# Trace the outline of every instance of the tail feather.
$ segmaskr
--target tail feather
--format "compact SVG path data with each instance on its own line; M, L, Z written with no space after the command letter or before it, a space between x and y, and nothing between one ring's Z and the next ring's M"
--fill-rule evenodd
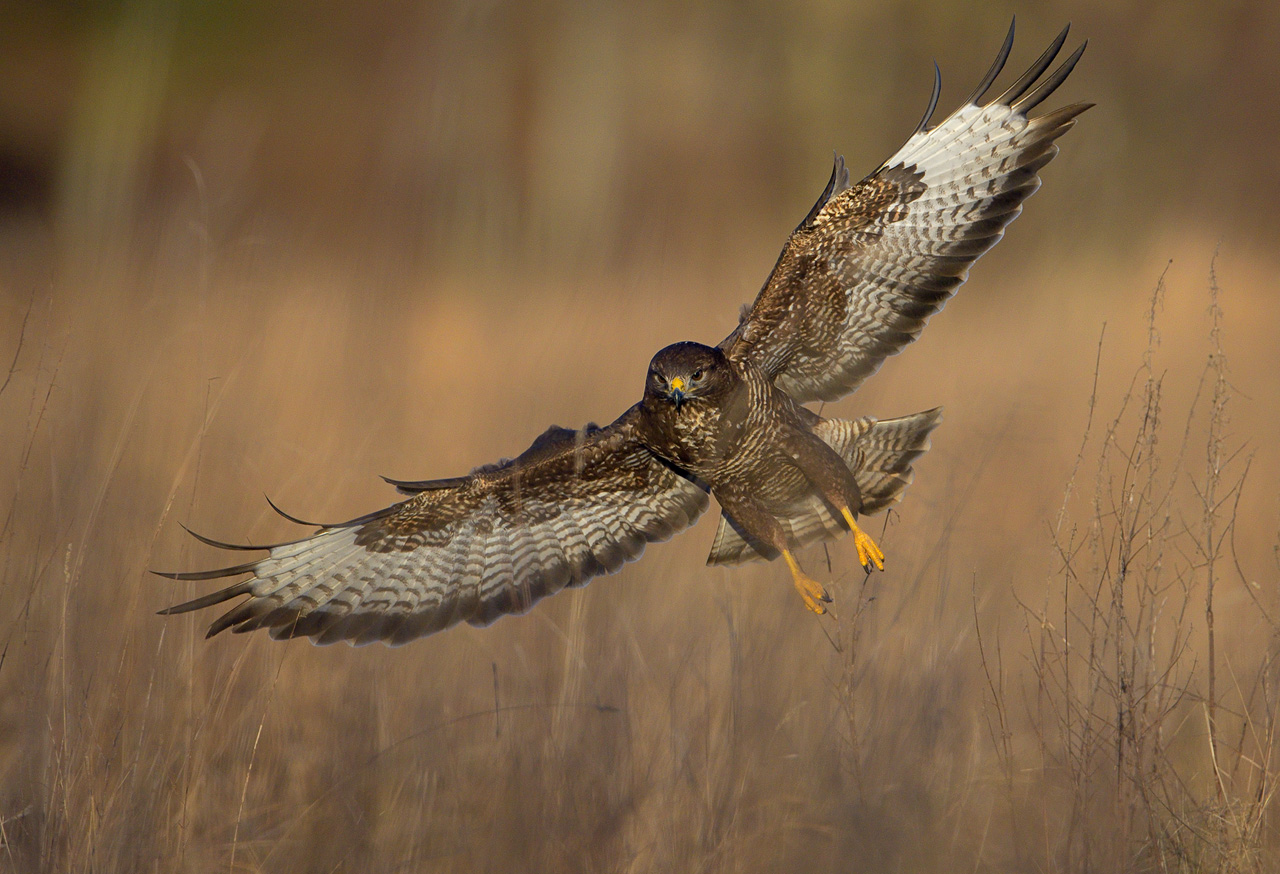
M872 515L897 501L914 477L912 463L930 448L929 434L941 420L942 408L937 408L907 416L883 420L865 417L854 420L827 419L816 425L813 431L840 455L853 473L863 501L858 515ZM814 496L782 522L789 527L793 542L800 545L823 539L832 539L847 532L847 528L819 496ZM734 564L774 556L766 545L750 543L723 513L707 564Z
M852 447L853 455L840 452L851 465L862 496L861 515L869 515L877 512L901 499L902 493L915 477L912 463L930 448L929 434L941 420L942 408L935 409L903 417L879 421ZM829 444L834 442L822 434L820 425L818 431Z

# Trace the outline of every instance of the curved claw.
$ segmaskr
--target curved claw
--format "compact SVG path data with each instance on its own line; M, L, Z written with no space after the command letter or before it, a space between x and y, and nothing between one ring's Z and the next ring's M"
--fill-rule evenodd
M877 544L864 532L860 529L855 529L854 535L860 563L868 572L873 562L877 570L884 570L884 554Z
M872 563L876 569L883 571L885 555L878 545L857 524L851 511L847 507L842 509L842 515L853 533L860 563L865 570L870 571Z
M821 615L827 613L824 603L831 603L832 599L821 583L803 573L794 557L789 550L784 550L782 554L792 574L795 587L800 594L807 608L816 614Z

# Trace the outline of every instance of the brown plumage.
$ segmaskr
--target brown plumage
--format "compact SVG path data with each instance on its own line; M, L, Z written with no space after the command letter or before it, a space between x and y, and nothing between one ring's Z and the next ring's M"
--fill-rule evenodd
M636 559L648 543L666 539L696 521L714 494L723 512L708 563L725 564L783 555L809 609L822 613L826 590L801 572L791 552L796 546L853 531L861 563L881 567L883 555L854 521L899 499L940 417L939 409L897 419L825 420L802 405L847 395L912 340L964 281L973 262L996 242L1040 183L1037 173L1058 152L1055 142L1089 105L1075 104L1032 119L1026 115L1064 81L1084 50L1084 44L1050 75L1044 76L1066 39L1065 29L1032 67L999 98L978 105L1003 67L1013 40L1012 26L995 63L970 100L937 127L927 127L938 96L937 80L927 116L899 152L854 186L840 157L818 202L791 236L760 294L732 333L716 347L683 342L660 351L651 362L643 399L606 428L549 429L518 457L451 479L392 483L411 497L386 509L269 549L262 559L212 571L163 574L196 581L249 573L251 578L162 612L182 613L248 595L212 625L208 634L268 628L275 638L309 636L317 642L401 643L466 621L479 626ZM227 550L242 548L199 538Z

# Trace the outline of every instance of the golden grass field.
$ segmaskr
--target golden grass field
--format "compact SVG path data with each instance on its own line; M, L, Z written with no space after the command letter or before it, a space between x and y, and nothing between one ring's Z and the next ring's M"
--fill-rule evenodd
M1043 174L1045 187L922 339L827 414L893 416L944 404L947 414L901 505L870 525L888 555L886 572L864 576L850 541L809 549L800 558L836 598L829 617L808 614L780 565L707 569L711 519L612 575L485 629L460 628L398 649L277 643L260 634L203 639L209 616L157 617L156 610L211 589L148 574L226 562L183 532L264 544L303 532L269 510L263 494L299 516L335 522L394 499L377 474L408 479L450 475L520 451L550 423L607 422L636 400L650 354L679 338L713 342L727 333L824 180L833 143L860 169L874 166L914 124L915 102L854 136L858 121L929 85L861 79L839 93L839 117L815 134L811 106L786 96L751 104L773 37L745 55L742 93L705 71L708 24L677 40L658 24L621 38L630 58L671 50L679 63L631 83L629 60L610 73L629 85L606 101L589 88L564 151L518 148L521 203L509 204L475 141L487 128L449 103L417 112L407 70L453 85L487 66L470 52L490 24L441 14L441 36L394 36L391 12L364 31L330 9L326 35L253 51L261 64L376 34L393 48L342 85L301 75L262 89L333 87L359 123L316 146L297 103L175 102L204 66L148 72L189 40L188 20L123 2L84 52L100 75L75 98L48 202L3 213L0 244L0 871L729 871L1268 872L1280 866L1275 806L1280 648L1280 314L1273 216L1251 224L1227 208L1253 197L1230 162L1216 202L1177 153L1136 181L1120 171L1143 155L1141 138L1115 136L1133 99L1115 80L1133 22L1087 11L1076 24L1093 46L1060 101L1098 100ZM965 94L1003 34L1001 10L959 46L936 21L913 49L953 70L941 108ZM597 29L566 14L559 25L501 32L533 59L491 55L497 81L555 67L557 37L592 47ZM1022 20L1013 67L1034 56L1071 10ZM662 114L635 94L689 80L707 90ZM396 170L419 160L453 174L405 191ZM827 47L793 81L848 73ZM1148 179L1190 180L1165 200L1141 198ZM820 145L781 156L779 124ZM594 142L609 119L630 145L613 153ZM700 114L725 105L726 144ZM449 152L413 152L418 136ZM608 39L583 64L611 57Z

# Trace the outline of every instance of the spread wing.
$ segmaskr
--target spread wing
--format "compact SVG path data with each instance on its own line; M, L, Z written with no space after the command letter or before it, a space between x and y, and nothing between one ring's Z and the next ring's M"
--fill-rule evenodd
M238 633L268 627L274 639L309 636L322 645L342 640L363 644L378 640L397 645L465 621L483 626L506 614L525 612L539 599L611 572L639 556L648 542L665 540L694 522L708 504L706 488L656 458L634 438L635 407L607 428L549 429L519 458L479 469L466 477L413 483L391 481L412 498L345 524L323 527L309 538L270 547L266 558L214 571L161 574L178 580L203 580L249 573L251 577L212 594L162 611L166 615L200 609L246 594L250 597L211 624L209 637L229 627ZM234 549L252 549L201 539L214 545Z
M1021 211L1021 203L1039 188L1038 171L1057 154L1056 140L1090 104L1075 104L1032 119L1026 116L1066 79L1088 44L1081 45L1058 69L1042 79L1066 40L1067 28L1017 82L995 100L978 105L1007 60L1014 33L1012 25L997 59L971 98L937 128L926 127L938 98L940 79L936 77L932 101L922 123L899 151L868 177L852 187L842 158L837 158L831 179L813 209L789 239L762 291L739 325L720 345L732 359L754 361L797 401L834 400L858 388L889 357L916 338L930 316L941 309L967 277L970 266L1002 237L1004 229Z

